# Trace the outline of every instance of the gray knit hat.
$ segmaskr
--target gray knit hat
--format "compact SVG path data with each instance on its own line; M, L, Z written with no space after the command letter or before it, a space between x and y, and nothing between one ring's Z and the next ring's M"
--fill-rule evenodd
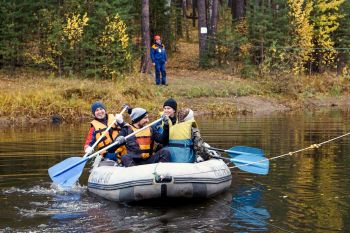
M144 118L148 113L145 109L141 108L133 108L131 111L131 112L130 116L133 124L138 122Z

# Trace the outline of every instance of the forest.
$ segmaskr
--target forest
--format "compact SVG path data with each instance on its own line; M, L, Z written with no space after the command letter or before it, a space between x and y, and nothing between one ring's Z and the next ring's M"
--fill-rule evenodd
M200 55L196 57L199 68L207 69L213 67L232 67L233 72L241 77L290 76L321 74L327 72L332 72L349 78L350 50L350 1L342 0L154 0L83 0L14 0L8 1L2 0L0 8L0 69L15 70L19 68L31 68L51 71L58 75L75 74L88 78L117 79L135 71L149 72L150 68L149 50L153 40L153 35L160 34L170 57L181 49L179 41L198 44Z

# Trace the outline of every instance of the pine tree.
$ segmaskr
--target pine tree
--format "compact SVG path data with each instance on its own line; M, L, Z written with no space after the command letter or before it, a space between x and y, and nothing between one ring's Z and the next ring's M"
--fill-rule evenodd
M314 54L315 61L315 65L318 71L323 71L323 66L330 66L334 63L337 52L334 48L335 42L331 35L338 29L339 25L339 21L342 16L339 11L339 7L343 4L344 0L331 0L333 1L325 0L315 0L313 9L312 14L312 21L314 28L314 42L316 49Z
M338 53L338 61L337 70L339 74L343 74L349 76L350 76L350 1L345 1L341 6L339 9L339 13L343 16L340 20L339 23L339 27L335 35L335 46L339 48Z
M3 65L11 66L13 68L24 65L25 62L24 55L26 52L28 44L32 42L34 34L35 34L36 27L32 26L36 24L35 12L36 12L43 7L46 7L49 3L42 1L32 1L28 0L24 1L16 0L10 1L2 0L0 3L0 14L1 12L0 21L0 58Z
M284 0L277 0L273 2L263 0L259 1L251 0L248 5L247 12L248 38L253 49L252 60L257 64L262 64L261 68L266 69L264 72L270 72L274 66L275 62L280 63L275 59L277 47L283 47L287 44L288 36L288 20L286 1ZM281 54L281 51L277 52Z

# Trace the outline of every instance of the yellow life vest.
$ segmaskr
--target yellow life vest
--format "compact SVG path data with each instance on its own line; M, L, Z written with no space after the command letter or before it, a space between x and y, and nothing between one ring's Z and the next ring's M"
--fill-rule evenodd
M151 130L152 129L148 128L144 130L136 134L135 133L136 140L140 148L142 153L141 156L144 159L146 159L152 154L153 142L151 138ZM133 126L132 125L131 127L134 132L140 129Z
M117 127L115 124L111 127L110 131L105 134L103 139L99 142L97 146L99 150L102 149L112 143L117 137L121 128ZM106 125L97 120L93 120L91 123L95 130L96 142L101 137L104 132L104 131L109 127L107 126L112 124L114 120L114 115L112 114L108 114L108 125ZM121 146L116 150L116 154L117 152L119 156L125 155L126 153L126 148L125 146ZM101 154L105 154L106 152L105 151Z
M182 122L171 126L169 129L169 140L182 140L191 139L192 137L192 127L197 127L197 125L195 121L194 120L190 120L188 121Z
M170 153L170 162L189 163L194 162L195 158L194 154L192 136L192 127L197 127L195 120L190 120L184 122L178 123L169 128L169 142L166 148L167 148Z

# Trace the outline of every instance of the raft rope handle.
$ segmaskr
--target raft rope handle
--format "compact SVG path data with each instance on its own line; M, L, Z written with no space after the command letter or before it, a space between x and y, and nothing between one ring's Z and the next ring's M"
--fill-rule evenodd
M159 179L158 178L162 179L161 175L158 173L157 174L157 170L156 172L158 165L161 163L158 162L155 167L154 170L154 172L152 173L154 176L155 180Z
M248 166L252 164L255 164L263 162L267 160L273 160L279 158L284 157L288 155L292 156L294 154L307 150L318 148L325 144L349 135L350 135L350 132L347 133L342 135L331 139L320 143L318 144L313 144L308 147L291 152L286 153L281 155L270 158L263 159L255 162L249 163L244 164L235 166L229 167L230 169L237 168L244 166Z
M194 172L182 174L180 175L178 174L179 177L183 176L194 175L202 174L206 173L210 173L220 171L226 171L226 168L222 168L220 169L210 170L206 171ZM155 178L160 177L161 179L163 178L161 174L157 173L157 168L160 163L157 163L154 169L154 172L151 174L153 174Z

